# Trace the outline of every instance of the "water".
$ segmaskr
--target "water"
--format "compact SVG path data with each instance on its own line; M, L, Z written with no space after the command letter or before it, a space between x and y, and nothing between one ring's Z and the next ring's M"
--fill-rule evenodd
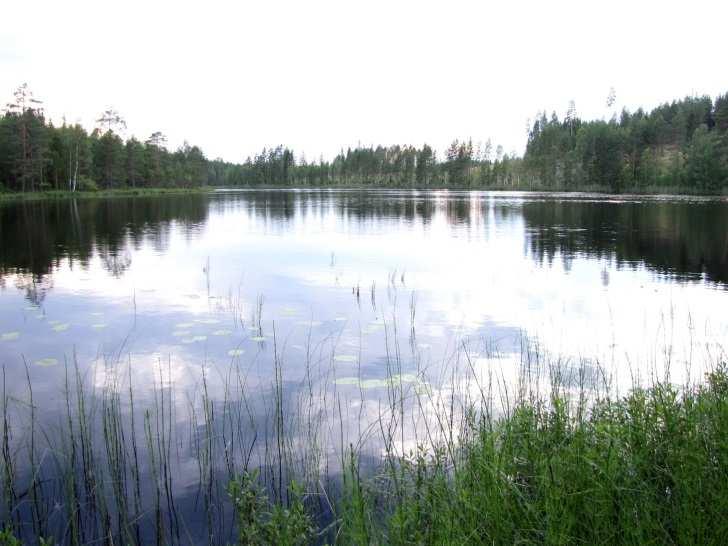
M496 370L507 381L515 380L525 343L568 362L589 361L609 369L616 385L653 372L668 359L681 381L719 354L728 331L728 204L724 199L619 197L511 193L324 190L290 191L227 191L203 195L0 203L0 363L5 365L6 391L13 400L27 400L29 373L40 423L53 435L64 415L66 376L77 367L84 386L90 393L125 392L131 382L138 407L159 407L159 392L168 392L169 417L176 435L175 489L181 511L196 512L190 499L199 494L201 417L206 401L228 413L227 401L246 393L246 422L235 464L250 450L263 467L273 459L262 450L259 435L273 426L276 395L296 418L285 418L293 446L312 438L324 446L321 457L304 465L329 468L338 447L375 435L369 427L380 419L395 375L399 385L442 393L464 366L470 371ZM19 406L9 412L16 421L14 441L27 443L27 409ZM225 467L225 445L212 457L214 473ZM403 434L401 449L412 445Z

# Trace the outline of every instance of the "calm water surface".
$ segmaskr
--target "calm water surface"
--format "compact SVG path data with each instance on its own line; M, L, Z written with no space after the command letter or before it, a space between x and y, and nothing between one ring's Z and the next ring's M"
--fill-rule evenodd
M628 373L649 373L663 360L696 366L720 353L728 331L728 202L721 199L657 198L611 198L589 195L547 195L512 193L317 190L313 191L235 191L203 195L0 203L0 361L5 367L7 391L21 400L27 391L26 362L40 414L51 424L62 407L66 365L77 364L85 385L94 390L131 382L140 404L154 402L157 386L173 386L179 408L199 404L203 374L210 398L219 404L233 375L244 392L268 396L279 365L287 397L294 399L305 389L318 403L319 421L330 420L331 391L346 402L337 412L354 438L388 393L386 378L394 373L413 385L440 387L465 343L473 367L497 365L502 376L515 374L525 340L556 356L609 364L618 381ZM195 482L197 469L194 455L179 456L180 482ZM250 411L263 422L271 414L264 401ZM176 426L190 426L188 411L174 415Z

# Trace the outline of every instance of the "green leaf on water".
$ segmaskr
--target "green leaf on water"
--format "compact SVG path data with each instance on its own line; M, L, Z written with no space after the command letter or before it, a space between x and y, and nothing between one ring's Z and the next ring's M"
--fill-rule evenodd
M0 340L5 341L13 341L18 339L21 333L13 331L15 332L8 332L0 334Z
M188 337L190 338L181 339L182 343L189 344L203 341L207 340L207 336L201 335L197 335L199 336Z
M70 323L61 323L52 327L52 330L56 332L61 332L66 331L70 327Z
M386 388L389 384L389 382L385 380L375 379L371 379L369 380L365 380L361 381L359 386L363 389L380 388Z
M317 327L321 325L323 323L320 321L299 321L295 324L308 327Z
M356 377L343 377L335 380L334 383L337 385L358 385L360 380Z
M334 356L334 360L336 361L343 362L356 362L358 359L358 357L354 355L348 355L344 354L342 355L338 355Z
M42 367L49 367L54 366L58 364L58 360L54 358L44 358L39 360L35 361L35 364Z
M400 382L405 383L415 383L419 381L417 376L413 374L408 374L396 374L391 377L391 381L394 383Z

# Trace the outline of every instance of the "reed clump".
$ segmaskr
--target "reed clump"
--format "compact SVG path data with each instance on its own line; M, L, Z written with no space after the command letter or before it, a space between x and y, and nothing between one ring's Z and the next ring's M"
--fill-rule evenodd
M400 461L397 488L363 481L350 496L350 505L366 507L349 510L341 521L348 543L404 545L449 544L728 544L728 368L720 366L699 386L681 389L662 381L646 389L636 389L622 399L600 399L587 408L583 397L572 399L557 391L546 400L522 400L500 420L484 416L471 422L468 440L457 446L442 446L434 455L421 450ZM455 459L448 455L456 449Z
M305 378L290 397L284 379L285 369L274 339L275 373L270 390L261 391L263 402L256 401L234 361L222 376L224 397L216 399L209 390L212 379L204 369L197 398L180 399L162 362L151 408L140 407L129 370L127 385L121 372L110 377L102 390L89 388L77 366L66 366L62 414L55 425L38 422L29 374L26 401L10 395L3 381L2 414L0 544L9 544L337 544L376 545L513 544L728 544L728 366L717 363L702 381L677 386L666 377L617 397L612 390L585 381L587 365L576 371L577 382L551 366L545 375L533 374L539 356L527 353L519 385L494 390L492 382L479 382L474 395L453 372L451 384L436 386L406 381L398 350L393 350L376 419L350 436L344 431L346 400L325 366L326 350L318 362L308 353ZM365 401L361 390L355 397L360 411Z

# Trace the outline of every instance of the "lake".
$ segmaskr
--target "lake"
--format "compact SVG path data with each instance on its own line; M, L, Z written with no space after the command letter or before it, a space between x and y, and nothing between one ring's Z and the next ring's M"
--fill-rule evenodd
M31 468L49 477L43 500L49 511L68 495L68 475L80 473L79 483L101 483L68 448L75 442L87 446L92 462L130 482L123 495L106 483L109 497L131 497L134 482L143 498L167 498L153 509L164 515L166 534L182 533L187 521L193 535L214 527L224 537L230 517L209 508L225 496L216 479L246 465L263 468L274 493L287 475L335 475L344 449L353 445L374 462L393 438L402 454L418 446L437 408L481 396L485 379L514 387L533 359L602 380L619 391L653 375L669 373L673 382L695 381L723 350L728 330L728 201L720 198L641 197L503 192L330 190L223 191L202 194L0 203L0 363L4 364L5 416L13 432L7 446L20 484ZM98 514L91 514L77 526L95 537ZM61 510L48 525L62 527L68 515ZM140 533L150 537L156 523L151 515ZM27 502L17 517L33 519ZM134 466L128 447L137 434ZM30 457L30 443L47 446ZM165 461L162 479L155 471ZM159 490L168 481L172 491Z

